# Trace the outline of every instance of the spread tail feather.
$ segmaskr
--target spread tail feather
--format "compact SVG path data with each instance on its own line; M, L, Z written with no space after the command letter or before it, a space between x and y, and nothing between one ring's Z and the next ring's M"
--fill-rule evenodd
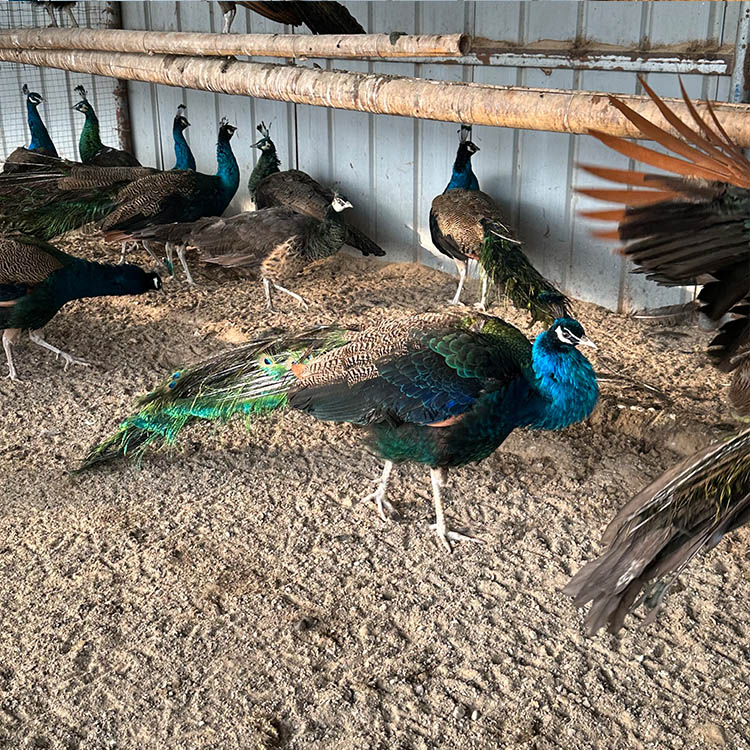
M570 317L570 300L536 270L521 249L520 244L499 221L485 219L481 221L484 231L484 237L479 256L479 262L483 272L518 308L529 310L534 319L550 325L557 318Z
M606 529L602 541L606 546L599 558L586 564L571 580L564 590L580 607L592 600L592 606L586 618L587 633L591 635L606 625L613 634L622 627L625 617L643 601L651 610L646 622L652 621L669 588L695 555L716 545L725 534L750 520L750 430L746 430L726 442L712 445L700 451L666 472L638 494L619 512Z
M133 457L139 460L148 448L174 444L180 432L189 424L198 420L227 420L240 413L250 417L266 413L286 406L288 392L297 380L290 366L336 347L342 342L344 334L339 328L318 327L301 334L282 336L273 332L246 345L234 348L176 372L171 378L140 400L138 413L124 420L113 435L91 449L82 462L79 471L121 457Z

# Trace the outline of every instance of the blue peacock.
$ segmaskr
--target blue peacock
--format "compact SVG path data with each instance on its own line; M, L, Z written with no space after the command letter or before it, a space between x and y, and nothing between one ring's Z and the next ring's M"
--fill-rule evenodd
M16 172L33 170L39 166L48 163L48 159L37 157L58 157L58 153L44 122L38 110L39 106L44 100L41 94L29 90L28 86L24 83L22 90L26 103L27 121L31 136L29 145L16 148L6 159L3 169L3 174L11 174Z
M11 380L18 379L12 356L12 345L22 330L29 330L31 341L61 357L67 369L70 364L87 364L45 341L40 331L67 302L88 297L136 295L162 288L159 274L146 271L135 265L112 265L93 262L72 256L37 238L16 234L1 234L0 239L0 328L3 332L2 340Z
M566 318L558 319L532 343L517 327L488 314L452 310L408 315L377 323L359 331L325 327L290 336L271 335L176 372L169 380L141 400L138 412L124 421L114 435L91 450L83 463L82 469L124 455L139 458L150 446L173 443L184 426L196 420L225 420L237 414L253 417L287 407L308 413L321 421L354 423L367 429L369 446L386 462L375 491L366 498L376 504L382 517L393 508L386 498L388 480L395 463L416 462L430 467L436 521L433 526L442 544L450 551L450 542L474 538L448 529L443 513L442 494L449 469L485 459L518 427L556 431L588 417L597 402L598 386L593 367L576 347L592 345L579 322Z
M482 276L482 290L479 309L486 309L491 284L504 293L515 306L529 311L534 319L550 324L555 318L569 316L569 300L533 267L521 248L521 244L503 218L500 208L490 196L479 189L479 183L471 165L471 158L479 149L470 139L471 129L462 125L459 145L450 180L444 192L433 199L429 217L429 223L432 241L437 250L455 261L459 274L459 284L451 304L459 304L470 260L478 261Z

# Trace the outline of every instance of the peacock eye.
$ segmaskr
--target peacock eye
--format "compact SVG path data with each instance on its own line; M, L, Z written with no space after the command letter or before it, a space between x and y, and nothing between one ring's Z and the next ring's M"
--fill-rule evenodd
M264 361L264 364L269 365L273 364L272 363L272 361L269 357L265 357L263 361Z

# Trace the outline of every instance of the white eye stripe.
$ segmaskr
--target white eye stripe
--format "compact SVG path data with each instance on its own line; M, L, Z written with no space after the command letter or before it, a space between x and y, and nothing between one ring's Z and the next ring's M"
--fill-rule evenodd
M565 343L574 345L579 342L579 338L573 334L569 329L562 327L558 327L556 330L556 334L559 340Z

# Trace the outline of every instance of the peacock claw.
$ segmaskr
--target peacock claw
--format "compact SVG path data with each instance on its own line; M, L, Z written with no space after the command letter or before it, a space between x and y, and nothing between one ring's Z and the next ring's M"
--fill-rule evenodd
M377 506L379 514L382 520L387 521L388 519L386 512L390 515L397 515L397 512L395 508L386 498L386 486L381 484L377 488L374 492L363 498L362 497L362 502L374 502Z
M61 352L56 358L62 357L64 364L63 369L66 373L71 364L72 365L91 366L89 362L82 360L76 358L69 354L65 352Z
M455 542L466 541L483 544L484 540L470 535L451 530L444 526L441 529L439 524L429 524L430 529L436 532L439 539L448 552L452 551L450 543L451 541Z
M480 301L475 303L474 303L473 307L478 310L484 312L487 310L487 306L485 302Z

